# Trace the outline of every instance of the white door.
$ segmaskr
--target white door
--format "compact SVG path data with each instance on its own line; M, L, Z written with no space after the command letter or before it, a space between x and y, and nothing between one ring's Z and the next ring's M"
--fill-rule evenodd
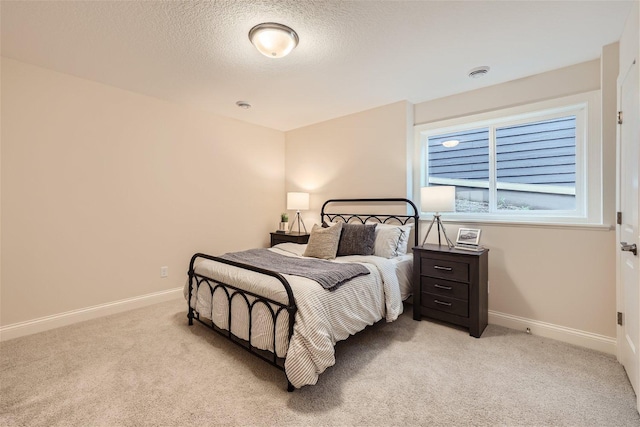
M640 101L638 64L635 60L623 76L620 88L620 109L622 113L622 122L620 126L619 179L619 208L622 215L618 230L619 242L618 271L620 280L622 319L622 324L619 336L620 360L624 366L637 396L640 395L639 365L640 361L640 319L639 315L640 295L639 289L640 281L638 270L639 265L637 253L632 250L639 242L638 217L638 171L640 159L640 111L639 107Z

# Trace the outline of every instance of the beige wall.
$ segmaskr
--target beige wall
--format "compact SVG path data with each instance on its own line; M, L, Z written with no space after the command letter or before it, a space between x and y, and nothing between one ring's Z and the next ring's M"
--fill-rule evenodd
M602 141L603 145L602 156L602 162L606 166L603 171L603 188L609 190L602 193L604 207L603 223L616 224L616 186L617 172L616 168L617 148L617 117L618 105L617 82L619 71L619 44L618 42L603 47L601 64L602 94Z
M604 228L590 228L511 226L476 224L482 231L482 242L491 249L489 273L490 286L489 309L500 313L615 338L615 231ZM466 115L599 89L601 76L600 59L519 80L417 105L415 109L416 123L426 123L452 117ZM615 201L610 195L615 193L615 119L611 102L615 96L615 81L618 71L611 68L617 61L617 45L606 47L603 53L603 97L606 101L603 110L603 134L594 136L604 138L604 168L605 220L607 225L612 225ZM455 236L459 224L452 225L450 233Z
M1 310L0 325L5 325L183 286L190 257L196 250L215 254L268 244L268 232L275 228L284 203L284 133L184 107L3 58L2 62L1 197L2 215ZM160 266L169 266L169 278L160 279Z
M607 228L562 228L469 224L482 228L482 242L490 248L490 289L489 308L494 312L615 338L615 233ZM405 111L406 103L398 103L322 123L286 133L286 178L288 190L304 188L312 192L317 210L324 199L338 197L401 196L411 193L407 187L406 120L412 114ZM499 85L415 105L415 124L425 123L601 89L601 60L589 62ZM615 150L615 126L605 125L605 193L615 193L615 157L609 150ZM603 53L607 79L615 78L610 67L612 61L617 61L617 49L610 47ZM606 120L611 120L610 93L607 94ZM614 210L612 198L607 196L605 210ZM449 224L449 234L455 236L459 224ZM603 88L609 92L611 85L608 79ZM605 218L613 218L610 211Z
M412 125L502 108L601 88L601 61L594 61L500 85L416 105L400 102L283 133L170 104L165 102L9 60L2 59L1 214L2 245L0 326L181 286L185 279L188 260L194 251L214 253L265 245L284 205L284 190L311 192L311 209L303 214L308 225L318 221L319 206L329 197L402 197L411 193L407 177L407 145L414 138ZM610 337L615 337L615 232L601 229L481 225L483 243L490 247L490 310ZM605 193L612 192L612 151L611 126L603 124ZM603 51L602 78L609 79L614 73L609 65L618 51L612 46ZM159 267L169 265L169 279L159 279ZM610 80L603 82L603 99L609 95ZM606 198L605 209L612 211L611 198ZM458 225L450 224L453 235Z
M605 230L514 226L500 226L484 224L468 224L482 229L481 243L489 248L489 279L490 283L489 310L500 313L615 338L615 232ZM453 224L447 228L455 237L459 224Z
M310 195L310 210L302 214L306 224L318 223L320 209L323 202L330 198L397 197L406 197L407 193L406 173L407 153L407 142L413 137L411 104L403 101L290 131L286 133L286 183L287 191L308 191Z
M1 263L2 255L2 200L1 196L2 176L2 163L1 159L2 147L2 119L1 121L2 113L2 92L1 90L2 86L1 82L3 59L0 55L0 299L2 298L2 261ZM0 325L2 325L2 302L0 301Z
M521 105L599 89L600 85L600 60L594 60L588 62L524 78L501 84L418 104L415 105L415 124L419 124L465 116L473 114Z

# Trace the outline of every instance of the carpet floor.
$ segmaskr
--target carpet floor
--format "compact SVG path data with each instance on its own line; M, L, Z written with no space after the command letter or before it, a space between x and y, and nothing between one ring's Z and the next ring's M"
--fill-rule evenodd
M640 426L640 417L635 408L635 396L622 367L613 356L490 324L480 339L472 338L463 330L425 320L413 321L409 304L397 322L376 324L336 345L336 364L321 375L318 384L287 393L285 374L200 325L187 326L185 301L175 300L0 343L0 426L249 426L312 425L415 426Z

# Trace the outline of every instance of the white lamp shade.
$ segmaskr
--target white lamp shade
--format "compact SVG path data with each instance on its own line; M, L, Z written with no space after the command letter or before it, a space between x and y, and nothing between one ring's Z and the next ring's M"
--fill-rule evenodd
M287 210L309 210L309 193L297 192L287 192Z
M430 186L430 187L421 187L421 212L455 212L455 186Z
M265 23L257 25L251 29L249 36L250 40L259 52L266 56L273 58L280 58L289 54L298 44L298 35L290 28L281 24L273 23Z

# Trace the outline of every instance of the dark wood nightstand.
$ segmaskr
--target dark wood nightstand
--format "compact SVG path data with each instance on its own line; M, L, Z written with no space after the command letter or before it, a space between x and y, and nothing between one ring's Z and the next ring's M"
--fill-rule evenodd
M301 244L307 244L309 239L310 234L306 233L300 233L296 232L288 233L283 233L271 232L271 246L281 243L289 242Z
M451 249L444 245L427 244L413 248L414 260L414 273L413 314L414 319L419 321L423 316L447 322L468 328L470 335L479 338L487 325L488 321L488 249L479 252Z

